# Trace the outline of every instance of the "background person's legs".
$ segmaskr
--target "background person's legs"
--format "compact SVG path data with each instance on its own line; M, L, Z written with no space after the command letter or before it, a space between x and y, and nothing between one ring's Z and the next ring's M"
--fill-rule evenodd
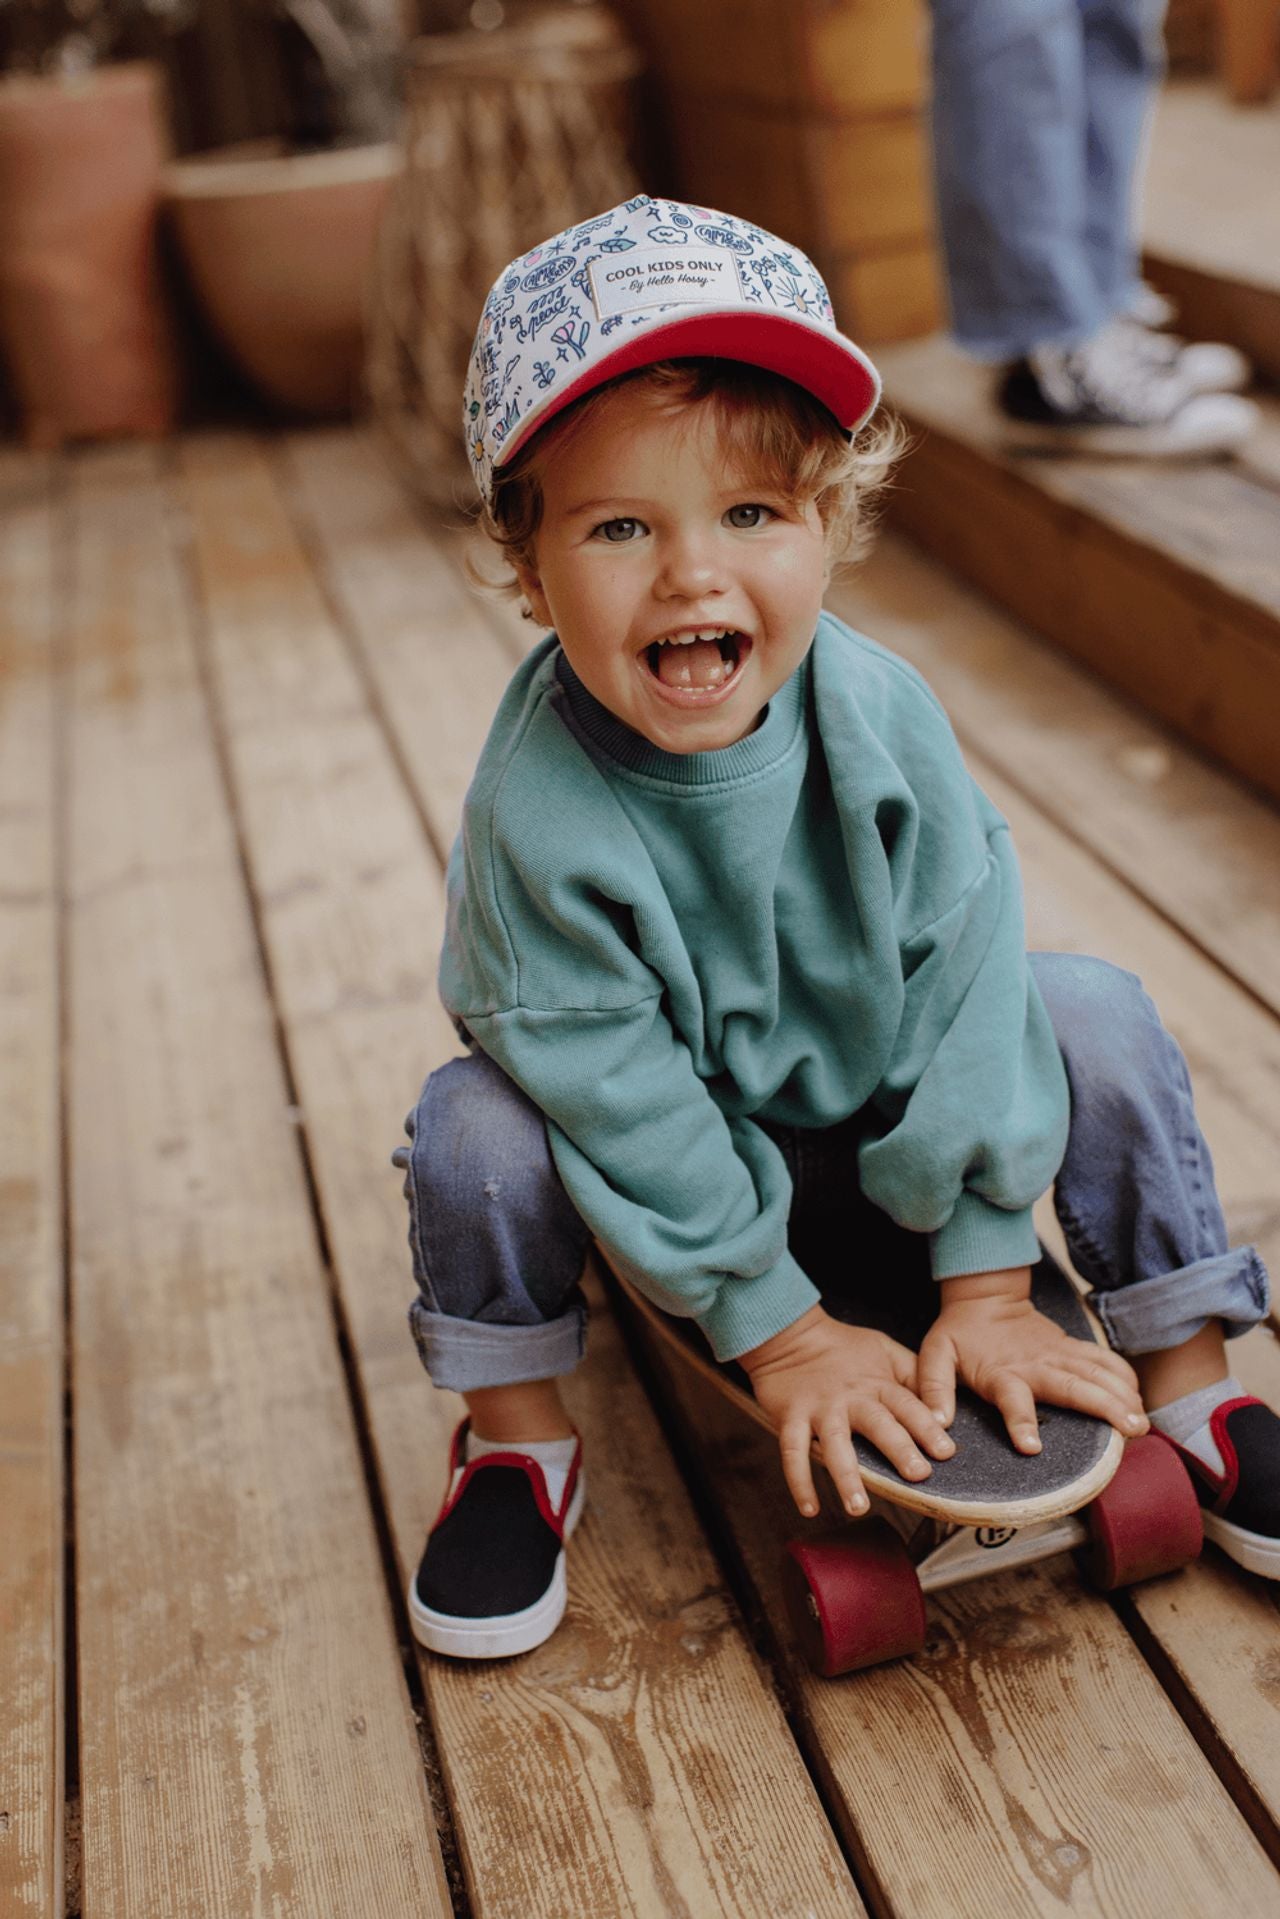
M1138 290L1133 189L1145 122L1162 66L1159 25L1164 0L933 0L931 108L937 207L954 336L973 357L1007 364L996 395L1008 443L1030 450L1176 458L1225 453L1240 445L1257 426L1257 410L1231 390L1246 383L1250 371L1240 355L1229 348L1160 342L1129 317Z
M1151 107L1165 68L1163 28L1167 0L1081 0L1086 124L1086 216L1083 239L1094 285L1108 316L1129 311L1139 290L1140 272L1136 231L1136 186Z
M1091 222L1089 204L1090 180L1085 131L1090 124L1083 15L1077 0L933 0L931 116L937 207L955 338L975 358L1009 361L1047 344L1074 345L1090 337L1110 315L1095 276L1102 220L1111 216L1114 200ZM1095 116L1100 121L1123 93L1124 77L1101 88ZM1098 152L1115 158L1117 143L1098 125ZM1085 232L1099 229L1088 245Z

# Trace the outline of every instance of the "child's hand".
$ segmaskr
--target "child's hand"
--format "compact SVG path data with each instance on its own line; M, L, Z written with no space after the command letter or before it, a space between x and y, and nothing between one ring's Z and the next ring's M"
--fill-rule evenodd
M851 1438L856 1431L872 1442L905 1478L924 1479L932 1469L918 1447L924 1447L938 1459L949 1457L955 1445L936 1417L913 1391L917 1360L908 1349L884 1335L833 1320L815 1305L791 1326L740 1357L750 1376L756 1399L777 1431L786 1482L801 1513L812 1517L819 1509L811 1470L810 1443L815 1436L821 1445L823 1461L849 1514L865 1512L867 1504Z
M954 1417L957 1378L1000 1410L1014 1446L1024 1453L1036 1453L1040 1447L1035 1400L1078 1410L1107 1421L1127 1437L1148 1429L1135 1373L1123 1358L1092 1341L1072 1338L1031 1305L1029 1267L998 1273L976 1274L942 1282L943 1308L919 1349L917 1390L945 1425Z

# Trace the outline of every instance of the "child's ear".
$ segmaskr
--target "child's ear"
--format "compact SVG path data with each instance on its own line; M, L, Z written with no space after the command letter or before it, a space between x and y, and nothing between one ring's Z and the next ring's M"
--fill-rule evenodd
M535 621L539 624L549 628L554 625L540 579L532 567L523 563L513 563L518 583Z

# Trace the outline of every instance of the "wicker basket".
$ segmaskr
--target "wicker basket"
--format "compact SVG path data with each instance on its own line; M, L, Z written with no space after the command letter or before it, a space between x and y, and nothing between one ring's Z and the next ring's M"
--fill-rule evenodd
M627 156L628 85L639 71L639 58L611 14L595 6L552 7L506 29L425 36L412 48L405 129L406 165L382 220L371 294L366 371L374 417L393 459L419 497L436 507L455 507L471 493L461 425L463 383L481 305L496 277L513 258L558 230L615 205L636 189Z

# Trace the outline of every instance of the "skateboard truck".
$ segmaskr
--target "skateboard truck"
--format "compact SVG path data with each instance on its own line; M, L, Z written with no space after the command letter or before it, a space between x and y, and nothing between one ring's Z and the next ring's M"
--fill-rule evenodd
M927 1635L924 1594L1075 1549L1089 1584L1106 1592L1180 1568L1198 1555L1202 1541L1201 1508L1187 1473L1173 1450L1154 1434L1128 1442L1120 1467L1100 1494L1079 1511L1023 1525L956 1525L920 1516L887 1501L873 1499L872 1516L834 1532L791 1540L784 1552L782 1590L801 1651L817 1672L832 1677L920 1651Z

